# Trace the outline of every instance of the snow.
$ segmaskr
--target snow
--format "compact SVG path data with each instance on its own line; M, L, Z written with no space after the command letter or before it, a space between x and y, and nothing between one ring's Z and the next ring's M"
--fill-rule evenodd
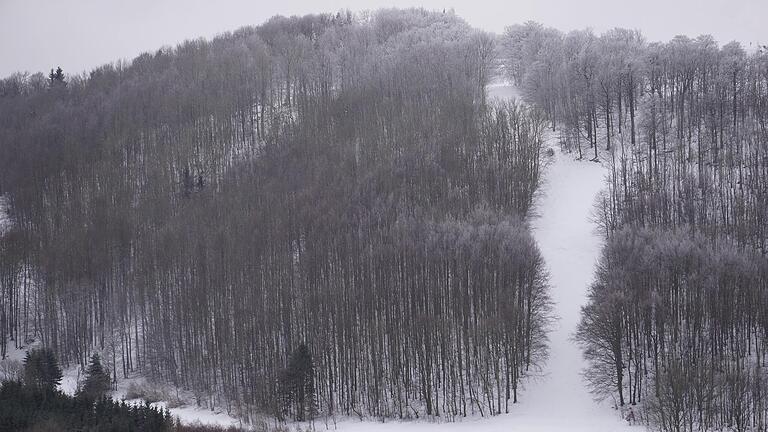
M220 410L213 410L188 404L168 408L169 401L160 401L149 404L153 407L167 409L174 418L178 418L183 424L192 424L199 423L205 425L213 425L226 427L233 426L247 428L242 422ZM146 403L141 399L126 399L127 392L131 384L143 386L147 386L147 382L145 378L139 376L120 380L118 381L117 388L112 394L112 398L116 400L123 400L128 403L136 405ZM181 396L189 396L182 394L185 392L179 392ZM166 391L174 391L170 387Z
M486 88L489 99L508 100L515 98L520 100L521 96L518 88L514 86L508 81L498 76L488 84Z
M225 427L234 426L244 428L247 426L236 419L223 412L206 409L194 406L185 406L170 408L169 410L172 416L179 419L184 424L194 424L213 425ZM161 402L150 403L151 406L159 408L167 408L167 402ZM128 403L139 404L145 403L139 399L125 401Z
M6 342L6 358L0 361L6 361L10 362L15 361L22 362L26 356L27 350L31 347L16 348L14 341L8 340Z
M61 381L59 385L59 390L68 395L74 396L77 391L78 387L78 383L81 378L80 367L76 365L66 368L62 372L62 377Z
M546 182L538 210L539 216L533 223L534 234L550 272L551 292L559 320L550 336L550 358L546 367L548 374L539 383L533 383L523 395L519 415L531 421L531 426L521 430L617 431L627 427L618 411L605 404L596 403L585 386L581 373L586 365L581 352L571 339L580 318L581 306L585 303L587 287L592 280L594 268L602 244L591 218L592 211L596 196L604 186L604 178L607 172L604 166L583 160L577 162L574 155L559 152L554 134L549 135L549 145L555 148L554 160L547 169Z

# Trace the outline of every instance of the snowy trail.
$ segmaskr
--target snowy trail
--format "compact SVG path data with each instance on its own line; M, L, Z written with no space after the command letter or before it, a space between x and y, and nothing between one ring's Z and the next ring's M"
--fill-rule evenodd
M530 383L523 395L518 414L532 422L528 431L617 431L628 427L621 419L620 414L607 403L601 404L594 402L582 379L581 372L585 366L581 351L570 339L579 321L581 306L585 303L587 287L592 280L594 268L602 243L590 218L595 198L602 188L606 170L602 165L586 161L576 161L572 155L561 152L551 135L549 145L555 149L554 160L547 169L542 196L537 208L539 217L532 222L533 232L550 272L551 293L554 303L554 311L559 318L550 336L550 358L545 368L545 375L537 382Z
M560 152L555 135L551 135L547 144L555 150L555 155L545 174L545 180L536 210L540 216L532 221L533 232L549 269L554 311L559 318L550 334L550 357L540 376L529 381L520 396L520 402L514 406L509 414L486 418L470 419L453 423L395 422L380 423L349 420L338 424L338 429L344 431L387 432L410 430L417 432L433 431L550 432L558 431L579 432L618 432L626 430L643 431L643 427L629 427L609 402L599 404L594 401L582 379L581 372L585 365L580 349L570 340L579 320L581 306L585 303L587 287L592 280L593 270L600 251L601 241L590 218L595 198L604 185L603 180L607 172L602 165L584 160L576 161L572 155ZM488 97L506 99L517 96L516 88L502 82L495 82L488 87Z
M554 156L544 175L545 180L536 210L539 216L532 223L533 233L550 272L550 284L555 313L559 318L550 334L550 356L542 378L529 384L523 395L517 415L531 422L527 430L553 431L557 430L582 431L615 431L629 428L623 421L619 412L611 408L609 403L595 403L580 374L586 365L580 349L571 339L580 318L580 308L586 301L587 289L592 280L595 265L603 242L591 221L591 215L596 196L604 187L604 181L607 171L603 165L585 160L577 161L573 155L561 152L554 133L550 133L547 145L554 150ZM508 98L515 95L515 89L507 83L496 83L488 88L491 97Z

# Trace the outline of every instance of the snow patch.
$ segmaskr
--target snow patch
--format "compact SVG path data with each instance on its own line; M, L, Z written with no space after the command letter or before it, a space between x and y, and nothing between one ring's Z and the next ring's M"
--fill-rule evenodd
M493 81L486 86L486 92L488 99L493 100L507 101L513 99L522 100L521 94L519 89L506 79L501 77L496 77Z

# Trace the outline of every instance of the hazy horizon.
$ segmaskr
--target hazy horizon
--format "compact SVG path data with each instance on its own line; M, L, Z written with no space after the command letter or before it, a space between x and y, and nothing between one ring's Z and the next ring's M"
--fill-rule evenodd
M140 53L199 37L207 38L248 25L259 25L275 15L300 15L349 9L355 12L386 7L423 7L430 10L452 9L473 26L497 33L502 32L505 26L532 20L565 31L590 27L598 33L616 26L641 30L650 41L667 40L679 34L695 37L701 34L712 34L721 45L735 39L748 48L756 42L766 43L767 38L761 20L768 16L768 2L753 0L732 1L712 0L701 2L694 0L675 1L649 0L640 5L621 1L588 0L576 2L561 0L495 2L491 1L456 2L434 0L415 1L407 0L365 0L354 2L347 0L326 0L318 2L291 0L266 4L243 0L228 0L212 4L199 0L169 0L165 1L137 0L128 4L111 1L83 0L75 4L49 3L39 0L0 0L0 78L19 71L43 72L60 65L68 73L79 73L119 59L132 59Z

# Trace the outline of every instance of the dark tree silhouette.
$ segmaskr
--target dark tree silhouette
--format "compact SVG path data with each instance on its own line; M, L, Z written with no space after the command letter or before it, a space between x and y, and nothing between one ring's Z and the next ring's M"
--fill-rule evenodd
M30 350L26 355L24 361L24 381L27 386L34 387L46 391L53 391L60 384L63 374L55 355L51 349L44 348Z
M66 86L65 76L61 67L57 67L55 71L52 68L49 75L49 82L51 87L59 87Z
M280 385L283 401L282 414L292 416L296 421L312 420L316 414L315 383L315 368L309 348L306 344L300 344L296 350L291 354L288 364L283 372Z
M104 369L101 363L101 357L97 354L93 354L85 373L85 378L81 388L77 391L77 396L92 400L96 400L100 399L110 390L111 382L108 371Z

